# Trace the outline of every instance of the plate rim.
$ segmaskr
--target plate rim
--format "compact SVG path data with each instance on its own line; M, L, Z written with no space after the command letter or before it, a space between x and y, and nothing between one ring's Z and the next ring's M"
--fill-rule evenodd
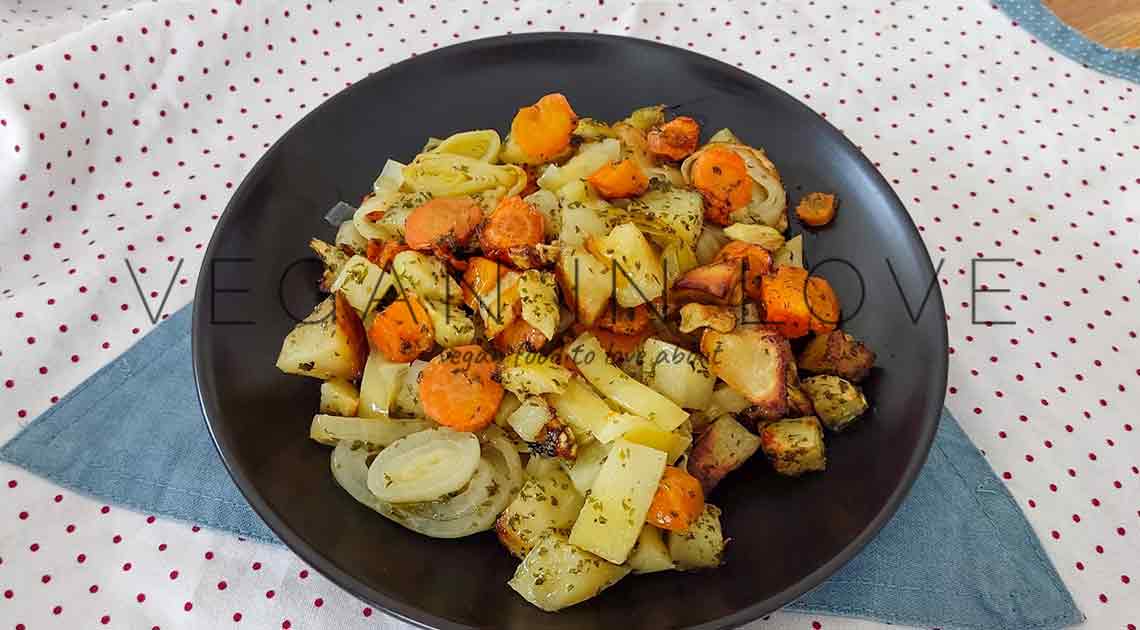
M207 326L208 269L227 225L236 214L235 200L242 199L250 186L267 167L269 157L309 119L322 114L330 104L352 96L365 82L377 81L403 67L442 54L463 54L481 49L553 40L616 43L683 54L734 73L743 82L765 86L788 105L809 112L829 129L856 157L856 162L881 183L889 195L891 211L900 214L913 235L924 248L920 263L927 276L934 278L932 295L934 312L930 316L941 315L938 329L941 360L932 365L936 382L941 384L932 420L924 416L918 444L904 470L902 479L874 518L837 555L781 591L720 618L692 626L687 630L715 630L742 625L783 607L824 582L863 550L878 534L905 500L927 459L940 422L946 393L949 353L944 300L933 263L920 231L896 192L872 161L837 126L779 87L743 69L699 52L637 37L599 33L542 31L477 38L414 55L368 74L328 98L295 122L261 155L226 202L204 252L194 294L191 349L195 390L206 427L228 474L250 506L287 548L318 572L351 595L370 601L383 611L417 627L455 630L473 628L409 604L388 594L341 569L312 544L289 528L254 488L253 481L234 467L213 424L223 414L204 384L205 363L211 354L202 340Z

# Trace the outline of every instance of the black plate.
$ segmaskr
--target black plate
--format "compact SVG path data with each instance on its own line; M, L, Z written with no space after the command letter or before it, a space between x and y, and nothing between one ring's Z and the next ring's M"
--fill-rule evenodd
M195 372L204 413L222 458L241 491L269 526L305 561L347 590L405 619L433 627L564 628L722 627L744 623L782 606L821 582L860 550L895 511L923 464L937 424L946 382L947 344L944 306L936 284L917 323L912 321L899 289L916 311L934 275L929 257L904 207L869 161L835 128L779 89L730 65L686 51L634 39L582 34L534 34L480 40L435 51L379 71L330 99L298 123L260 160L232 198L209 245L198 284L193 325ZM673 573L629 577L594 600L554 615L538 612L505 585L517 564L488 533L458 541L432 540L407 531L362 506L336 486L329 471L329 449L307 440L308 426L318 402L318 382L279 373L273 366L283 337L319 298L313 288L318 271L305 245L312 235L333 238L321 215L339 199L356 200L366 193L386 157L409 160L430 136L492 126L504 133L515 110L554 90L565 93L577 112L604 120L617 120L637 106L664 102L700 119L709 133L726 125L749 143L764 147L780 170L793 203L809 190L835 191L843 201L835 223L805 236L809 261L840 259L821 268L849 310L862 301L863 307L845 327L878 351L878 367L866 387L873 408L853 431L828 437L829 470L797 481L776 477L759 456L728 478L709 498L724 509L726 534L732 538L723 569L692 575Z

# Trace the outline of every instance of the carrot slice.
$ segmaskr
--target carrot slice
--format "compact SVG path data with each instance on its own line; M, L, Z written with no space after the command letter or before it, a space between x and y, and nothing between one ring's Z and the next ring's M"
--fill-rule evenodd
M649 306L644 304L631 308L618 307L615 318L613 303L604 309L602 314L595 323L596 326L621 335L637 335L643 332L648 328L650 323Z
M501 200L482 227L479 238L479 242L485 254L491 257L510 262L509 254L512 249L530 247L542 242L544 235L544 220L542 214L519 196L510 196Z
M827 334L836 328L840 319L840 304L837 296L830 284L823 277L813 276L808 279L806 287L806 297L808 306L812 316L809 326L810 330L817 334Z
M431 349L434 343L434 328L429 314L416 296L407 292L403 297L392 303L374 318L368 332L368 336L372 343L385 357L394 362L409 362Z
M808 273L804 268L790 266L780 266L774 275L763 279L761 294L761 301L764 311L764 321L786 337L795 338L806 335L810 329L811 313L805 298L807 289Z
M544 334L520 316L516 316L499 334L494 337L493 343L498 350L505 354L512 354L519 351L538 352L548 341ZM521 306L521 302L516 304Z
M770 253L759 245L740 241L729 241L716 256L713 262L729 261L736 262L743 261L747 263L746 272L744 279L744 291L752 300L760 300L762 293L762 283L763 277L772 271L772 258Z
M478 310L479 306L476 297L486 295L492 291L499 279L508 273L509 269L500 263L485 257L473 257L467 260L468 266L463 275L462 287L464 303L473 310Z
M750 203L752 196L752 184L743 158L732 150L720 147L713 147L704 151L694 160L690 176L693 184L702 194L708 205L705 216L710 220L721 225L730 225L729 213Z
M837 200L834 194L813 192L808 194L800 200L795 212L802 223L815 227L825 225L835 218L837 207Z
M631 159L626 159L619 162L607 164L586 179L596 189L601 196L608 199L632 197L644 193L648 186L648 178L639 166Z
M410 247L402 243L395 241L389 241L369 240L367 244L365 256L372 262L386 271L389 267L393 258L400 253L411 249Z
M407 218L405 224L405 240L411 249L450 252L463 245L468 241L483 218L482 210L471 197L456 197L454 198L435 198L414 209Z
M656 527L672 531L686 531L702 513L705 501L703 491L699 481L687 472L673 466L666 466L658 487L647 513L646 522Z
M658 127L651 129L647 135L648 151L658 157L673 160L682 160L696 150L699 141L700 127L699 123L691 117L680 116Z
M434 421L459 431L478 431L488 426L492 421L504 395L503 387L493 379L496 366L489 353L477 345L468 345L446 349L430 361L420 375L419 393L426 415Z
M569 145L578 118L565 97L559 93L544 95L535 105L520 108L511 124L511 137L528 156L540 162L550 161L564 151Z

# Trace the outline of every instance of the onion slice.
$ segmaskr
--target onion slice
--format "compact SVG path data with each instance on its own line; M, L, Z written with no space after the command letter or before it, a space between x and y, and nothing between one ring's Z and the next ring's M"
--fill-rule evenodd
M398 440L379 453L369 468L367 488L379 499L389 503L407 503L431 501L464 488L474 475L480 460L480 444L474 434L439 428L414 433Z

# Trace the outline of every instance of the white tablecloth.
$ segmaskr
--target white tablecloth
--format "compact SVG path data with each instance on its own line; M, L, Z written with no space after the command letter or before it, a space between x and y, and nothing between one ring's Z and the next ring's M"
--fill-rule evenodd
M129 257L156 305L179 259L186 258L166 311L189 302L205 244L230 193L263 150L303 114L346 85L407 56L472 38L539 30L596 31L660 40L734 63L780 87L828 117L876 162L911 211L942 274L951 343L949 406L1016 496L1093 629L1133 629L1140 624L1140 450L1134 414L1140 407L1140 257L1140 131L1138 87L1085 69L1034 41L986 2L840 1L735 3L593 1L577 3L385 2L354 5L295 2L19 2L0 5L0 100L0 442L151 329L123 260ZM309 571L291 552L93 502L10 466L1 466L0 482L0 629L78 628L403 627ZM1015 326L972 325L971 258L1015 258L1016 263L979 265L978 282L1013 292L977 295L979 318L1014 320ZM776 613L769 628L872 628L875 623Z

